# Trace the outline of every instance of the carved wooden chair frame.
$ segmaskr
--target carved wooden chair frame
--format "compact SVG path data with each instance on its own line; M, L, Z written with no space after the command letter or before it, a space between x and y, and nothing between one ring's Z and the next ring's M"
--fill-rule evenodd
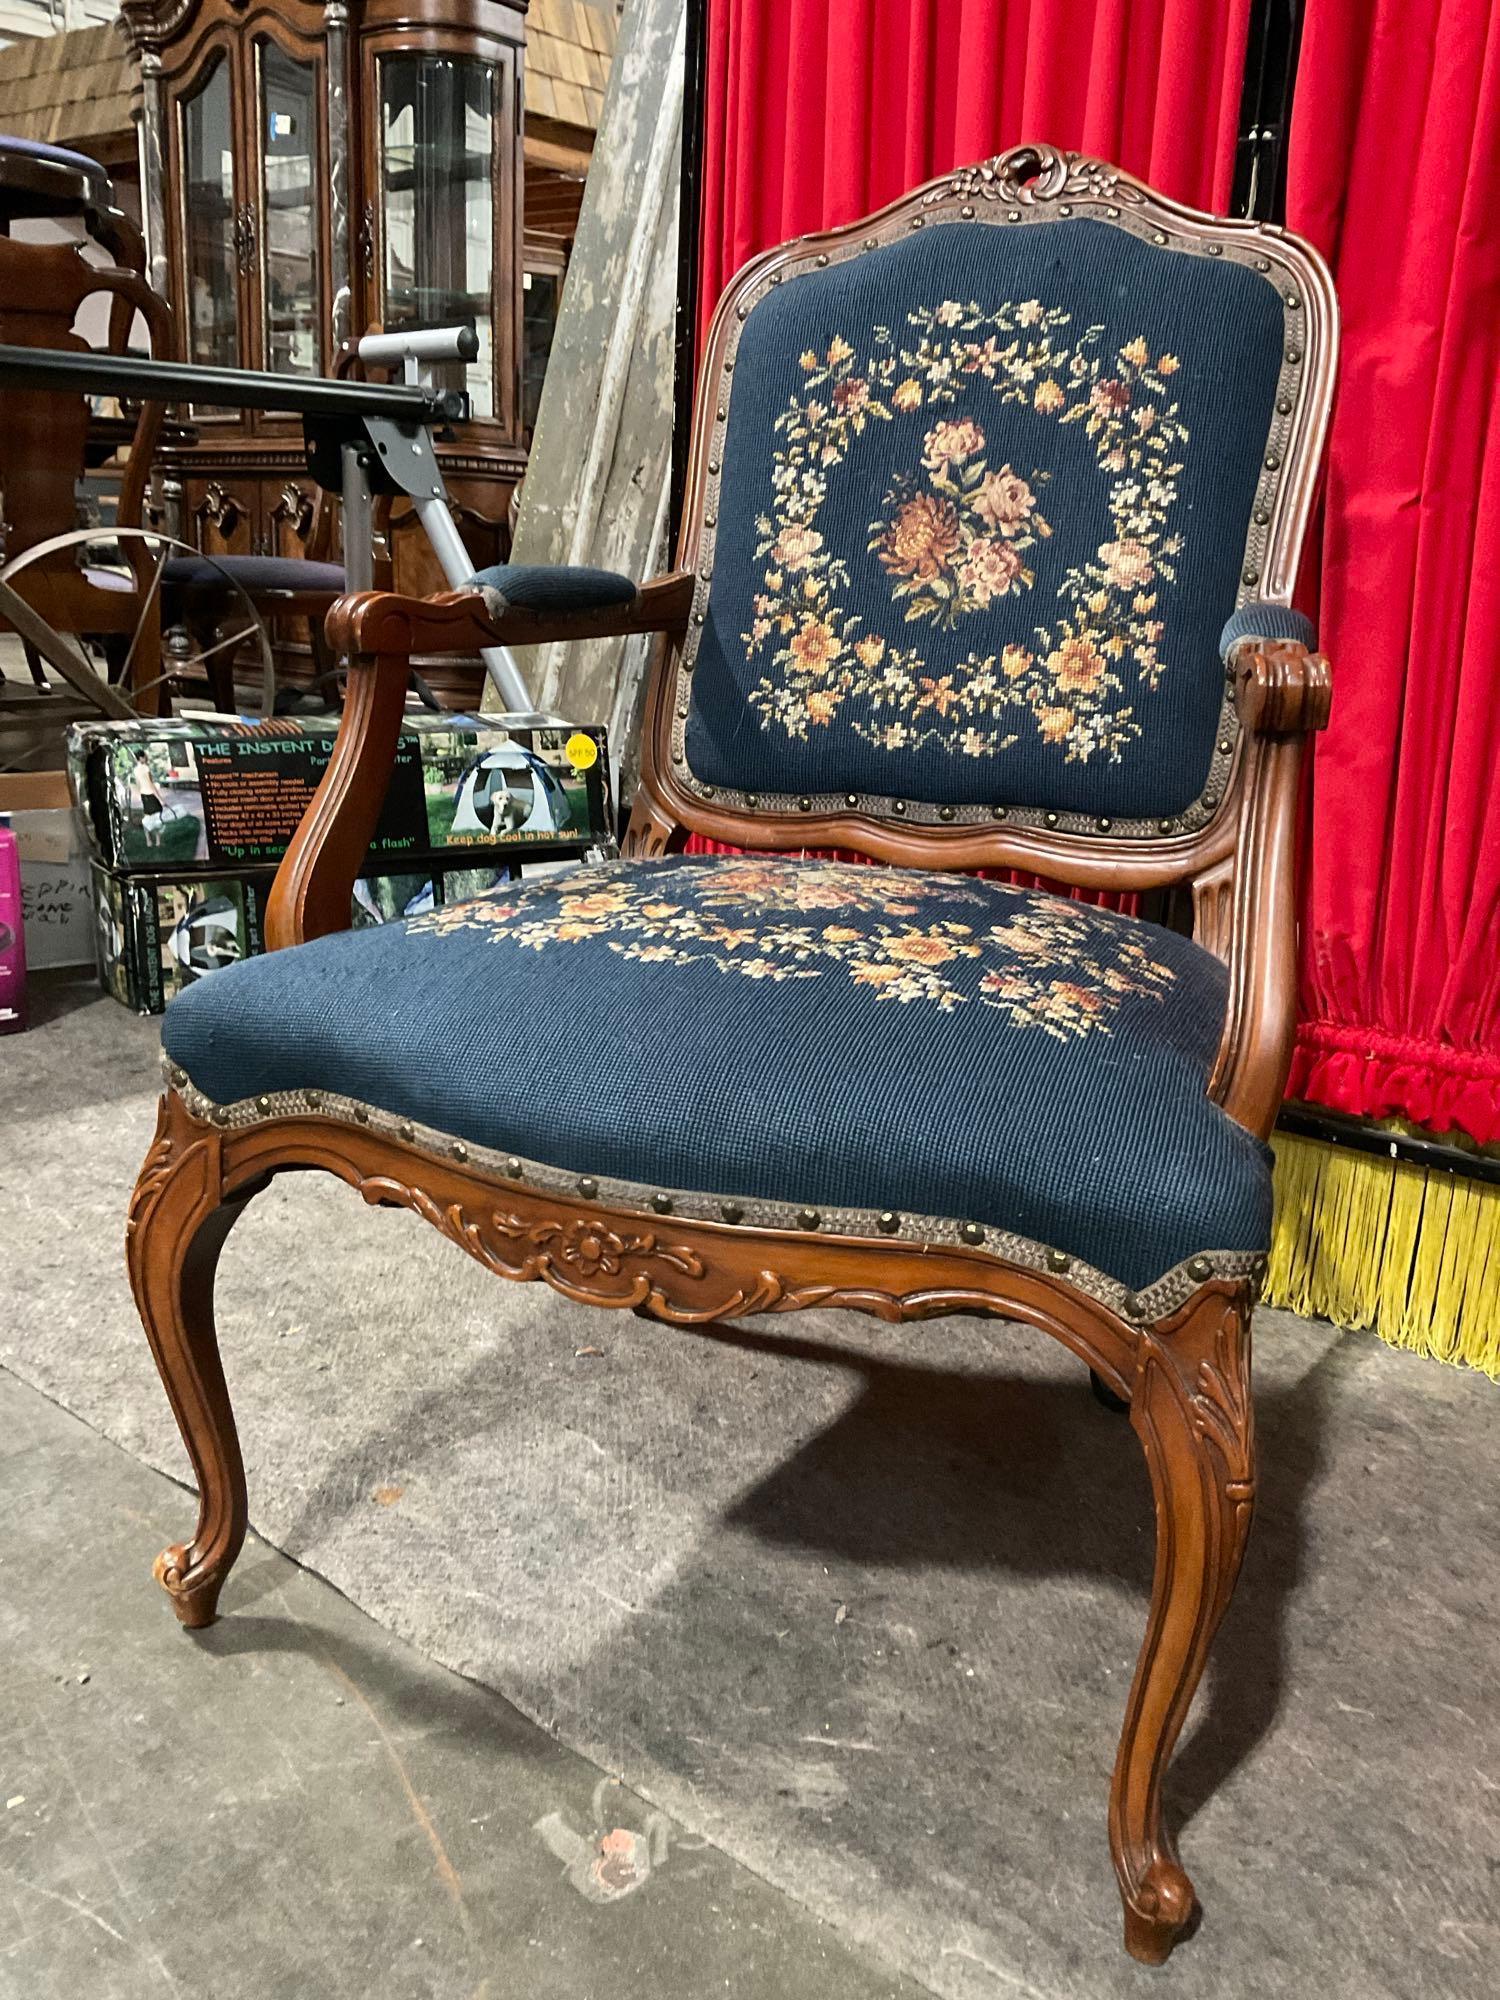
M138 1305L199 1481L199 1517L191 1539L162 1553L156 1571L184 1625L208 1624L246 1529L246 1485L212 1320L213 1273L222 1242L247 1201L281 1170L322 1168L374 1203L411 1209L494 1272L685 1327L812 1306L853 1308L894 1322L965 1312L1030 1323L1062 1341L1125 1403L1146 1455L1156 1503L1157 1555L1148 1626L1127 1705L1111 1792L1108 1834L1124 1904L1126 1948L1159 1963L1194 1921L1196 1901L1162 1814L1162 1780L1239 1568L1255 1494L1249 1327L1259 1273L1195 1260L1143 1299L1101 1284L1059 1253L1022 1252L973 1226L924 1241L884 1214L863 1232L790 1208L776 1226L742 1219L737 1204L608 1186L489 1155L371 1108L311 1092L211 1105L175 1070L130 1210L128 1259ZM917 190L868 221L762 255L734 280L714 318L699 397L678 566L619 610L489 616L473 592L416 601L378 592L345 598L329 614L329 642L350 660L348 700L331 764L275 883L266 931L272 949L348 927L351 889L377 818L400 727L411 654L647 631L658 633L639 792L624 844L627 855L679 848L691 831L758 850L834 846L890 863L952 869L1012 867L1085 888L1125 890L1191 885L1197 939L1229 965L1229 1005L1209 1092L1234 1120L1267 1137L1283 1091L1293 1032L1295 819L1305 738L1328 718L1327 662L1299 644L1242 644L1228 665L1223 792L1203 823L1121 831L994 809L984 824L915 802L723 800L696 783L679 762L684 685L712 568L713 511L737 332L754 301L794 274L958 216L1003 228L1072 215L1099 217L1185 254L1234 258L1268 275L1284 297L1282 377L1244 562L1244 595L1288 603L1330 407L1336 346L1334 291L1321 260L1271 226L1196 213L1087 158L1025 146Z

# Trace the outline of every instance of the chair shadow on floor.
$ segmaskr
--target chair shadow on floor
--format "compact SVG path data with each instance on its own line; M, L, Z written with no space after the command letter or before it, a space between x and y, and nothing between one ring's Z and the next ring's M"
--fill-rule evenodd
M845 1367L863 1377L863 1392L835 1421L736 1503L729 1521L765 1539L854 1562L1098 1578L1139 1596L1143 1633L1154 1558L1154 1530L1146 1463L1126 1414L1107 1410L1088 1393L1086 1375L1038 1380L1004 1374L1004 1346L997 1346L994 1374L888 1363L871 1354L742 1325L700 1331L738 1348ZM1346 1341L1327 1350L1294 1387L1257 1395L1258 1509L1239 1585L1220 1632L1201 1695L1167 1779L1167 1806L1173 1825L1182 1830L1270 1733L1282 1705L1288 1662L1287 1619L1304 1557L1303 1503L1318 1474L1328 1411Z
M1006 1372L1006 1327L996 1325L991 1369L943 1369L941 1321L931 1323L933 1365L880 1359L878 1331L844 1342L802 1335L769 1319L696 1329L696 1335L750 1354L834 1367L862 1381L858 1395L838 1416L733 1502L724 1522L770 1543L890 1570L936 1566L962 1571L1093 1579L1138 1599L1142 1634L1151 1585L1155 1533L1145 1461L1127 1416L1104 1409L1090 1394L1083 1365L1041 1379ZM1174 1827L1183 1829L1270 1733L1282 1704L1287 1671L1287 1616L1303 1563L1302 1502L1318 1473L1331 1396L1344 1367L1346 1341L1335 1344L1290 1388L1262 1389L1257 1396L1259 1483L1257 1512L1242 1576L1168 1780L1167 1807ZM416 1395L401 1417L399 1461L408 1470L421 1461L425 1439L485 1433L515 1390L489 1356L441 1387ZM315 1543L337 1494L364 1491L376 1476L391 1477L393 1440L388 1432L369 1448L354 1443L321 1473L319 1491L278 1539L292 1552ZM225 1609L234 1613L238 1594L231 1583Z

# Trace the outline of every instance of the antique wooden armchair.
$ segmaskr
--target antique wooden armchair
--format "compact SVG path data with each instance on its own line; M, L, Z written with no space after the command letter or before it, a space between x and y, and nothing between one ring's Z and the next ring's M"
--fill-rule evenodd
M275 951L187 990L167 1013L161 1121L131 1206L129 1262L140 1310L201 1486L198 1526L156 1566L181 1621L207 1624L246 1530L244 1478L211 1315L215 1258L243 1204L280 1170L324 1168L376 1203L412 1209L496 1273L683 1326L811 1306L847 1306L894 1321L968 1312L1033 1323L1066 1344L1130 1408L1154 1488L1159 1546L1148 1628L1125 1715L1108 1818L1130 1952L1160 1962L1192 1921L1196 1900L1162 1817L1162 1779L1239 1567L1254 1495L1248 1328L1270 1224L1269 1135L1290 1057L1294 947L1293 842L1304 739L1327 720L1329 676L1289 598L1329 408L1336 307L1324 264L1277 229L1190 212L1094 161L1028 146L926 186L863 224L777 248L742 271L717 309L699 399L678 570L641 587L568 570L419 602L371 592L334 608L329 639L352 663L336 754L276 883L267 926ZM401 719L410 653L644 630L659 632L640 790L619 863L530 882L404 925L348 934L349 892L374 824ZM999 867L1094 891L1191 887L1193 939L1084 902L962 873ZM757 853L683 855L690 833ZM845 850L881 867L794 857L807 846Z

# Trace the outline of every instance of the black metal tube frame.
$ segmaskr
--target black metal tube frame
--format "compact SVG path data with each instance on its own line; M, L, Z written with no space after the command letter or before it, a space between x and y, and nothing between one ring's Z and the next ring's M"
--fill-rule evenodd
M83 394L168 403L192 402L237 408L283 411L309 416L361 420L372 416L423 424L440 424L464 418L468 401L462 391L261 373L246 369L221 368L90 351L66 351L0 344L0 386L37 390L71 390Z

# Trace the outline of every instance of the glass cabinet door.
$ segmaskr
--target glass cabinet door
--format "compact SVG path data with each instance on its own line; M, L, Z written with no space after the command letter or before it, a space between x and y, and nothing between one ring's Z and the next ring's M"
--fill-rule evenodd
M261 128L263 254L261 259L262 367L271 372L310 375L320 372L319 191L317 186L319 77L315 62L298 60L268 38L256 44L257 86L255 100Z
M184 309L188 358L199 363L234 367L241 365L237 272L242 253L242 219L236 215L234 195L233 126L230 63L223 51L214 57L192 94L181 101L181 152L183 176Z
M385 56L380 63L380 206L383 246L381 317L388 328L411 323L436 326L475 319L480 347L479 359L466 369L451 370L452 385L467 387L475 418L495 416L493 318L494 210L494 69L484 61L431 54Z

